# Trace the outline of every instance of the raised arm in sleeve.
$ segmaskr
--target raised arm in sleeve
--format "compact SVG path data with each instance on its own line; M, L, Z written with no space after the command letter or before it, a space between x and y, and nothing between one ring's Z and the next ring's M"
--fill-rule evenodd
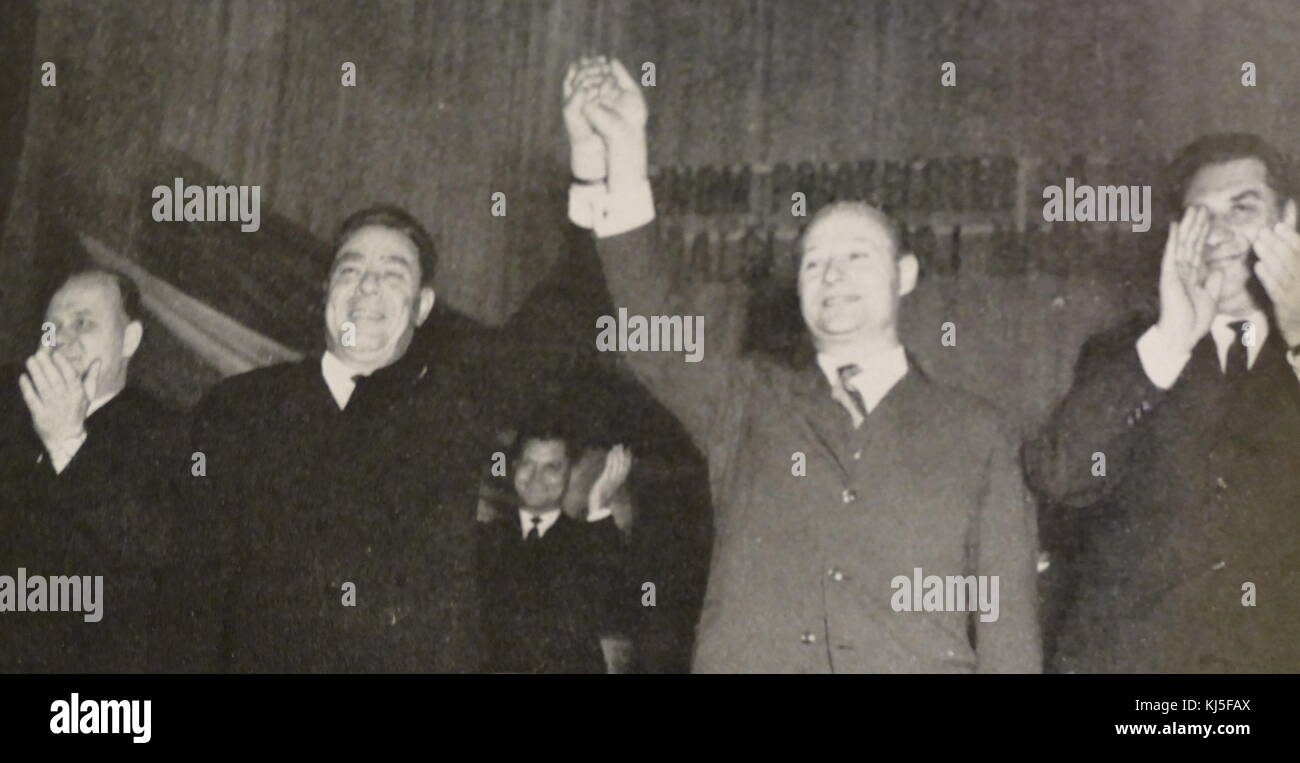
M678 264L667 261L658 244L650 186L648 181L634 192L611 195L603 185L576 185L570 193L570 217L578 225L592 228L614 309L625 309L628 316L667 316L704 322L698 330L698 357L692 358L687 353L655 351L625 353L625 360L635 375L661 403L676 415L701 450L706 453L732 390L740 363L740 344L746 295L742 284L706 283L674 283L673 273Z

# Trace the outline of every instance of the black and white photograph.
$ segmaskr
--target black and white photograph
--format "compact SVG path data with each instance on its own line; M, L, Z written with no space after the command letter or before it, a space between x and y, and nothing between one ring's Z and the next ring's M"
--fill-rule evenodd
M269 696L388 696L379 676L412 676L416 693L470 690L528 692L532 674L931 674L931 679L836 679L854 692L1040 693L1044 705L1085 690L1106 698L1084 736L1250 737L1261 701L1243 677L1300 673L1300 10L1292 0L5 0L0 13L0 675L39 742L100 733L141 745L178 738L158 692L204 687ZM692 678L663 692L822 692L799 678L737 685ZM638 679L583 679L580 717L617 705L605 687ZM499 696L482 712L528 715ZM1034 674L1034 678L943 678L933 674Z

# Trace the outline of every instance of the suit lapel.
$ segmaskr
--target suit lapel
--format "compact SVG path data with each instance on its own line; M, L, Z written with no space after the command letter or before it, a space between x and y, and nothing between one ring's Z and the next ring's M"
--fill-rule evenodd
M540 540L551 548L567 543L576 528L576 522L570 518L561 510L557 520Z
M846 474L851 470L844 454L859 448L869 449L875 446L882 432L894 432L914 414L911 410L916 393L928 382L928 378L917 365L913 356L908 352L908 372L886 394L867 417L861 428L853 429L851 415L834 397L829 383L819 367L814 363L807 365L795 374L791 403L796 416Z
M793 392L790 399L791 408L795 416L806 430L843 472L847 473L847 467L841 456L844 443L851 430L851 415L834 399L832 390L820 368L812 361L794 373L792 382Z

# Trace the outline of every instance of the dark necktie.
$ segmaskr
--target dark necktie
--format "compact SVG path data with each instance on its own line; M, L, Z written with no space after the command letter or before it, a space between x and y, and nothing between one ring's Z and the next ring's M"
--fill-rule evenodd
M1246 375L1248 368L1248 349L1244 343L1244 328L1247 321L1236 321L1228 324L1234 331L1234 338L1226 354L1225 371L1225 378L1230 381L1238 380Z
M542 520L541 517L534 515L531 519L532 526L525 537L525 542L534 542L539 540L540 538L539 526Z
M356 400L359 392L368 379L368 376L360 374L354 374L350 378L354 385L352 390L348 397L346 406L350 406L352 402Z
M848 364L837 369L842 388L846 393L863 419L865 420L867 416L867 410L861 393L851 386L850 381L856 375L861 372L861 368L856 364Z

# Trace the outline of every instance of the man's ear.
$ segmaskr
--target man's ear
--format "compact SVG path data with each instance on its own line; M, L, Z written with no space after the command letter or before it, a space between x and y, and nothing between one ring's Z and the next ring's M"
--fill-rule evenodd
M911 293L916 287L919 271L919 261L911 252L900 255L898 259L899 283L899 296L905 296Z
M131 358L137 351L142 341L143 333L143 324L138 320L131 320L124 329L123 340L123 350L122 354L124 358Z
M425 286L420 288L416 325L422 325L427 319L436 300L436 294L433 287Z

